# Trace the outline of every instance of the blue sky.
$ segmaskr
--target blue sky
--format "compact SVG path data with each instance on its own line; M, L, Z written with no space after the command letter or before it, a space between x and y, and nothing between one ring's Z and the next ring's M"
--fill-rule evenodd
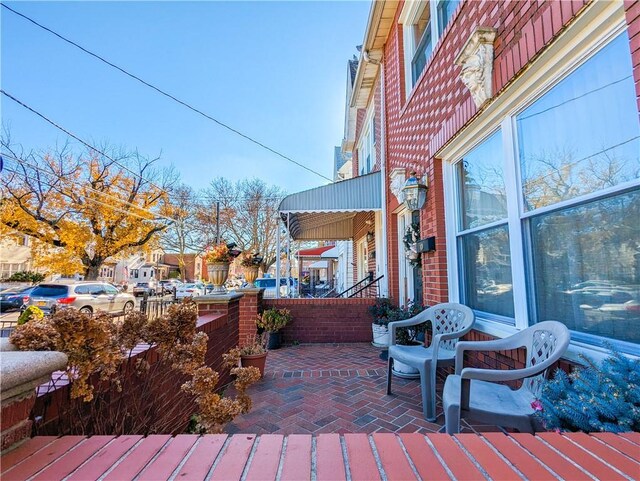
M370 5L368 1L332 2L296 2L5 2L9 6L26 15L239 130L327 176L332 177L333 147L340 144L343 134L346 64L362 41ZM176 165L184 182L196 188L204 187L217 175L234 180L254 176L293 192L325 184L324 180L244 140L105 65L3 8L1 14L1 87L86 140L136 148L144 155L155 156L162 152L162 163ZM43 150L65 140L66 136L3 96L1 102L3 123L11 129L12 140L27 149Z

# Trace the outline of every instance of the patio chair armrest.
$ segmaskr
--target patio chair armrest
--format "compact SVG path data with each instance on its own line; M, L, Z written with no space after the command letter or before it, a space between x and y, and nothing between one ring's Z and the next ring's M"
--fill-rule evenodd
M389 345L395 345L396 336L396 332L397 328L414 326L421 324L425 322L431 322L430 319L419 318L416 316L409 319L397 321L390 322L387 327L388 327L390 337L389 340Z
M472 379L492 382L496 382L520 380L540 374L546 368L541 364L538 366L534 366L527 368L507 370L484 369L478 368L463 368L460 375L462 379Z
M512 349L516 349L522 347L519 342L514 343L514 339L510 338L504 338L502 339L497 339L489 341L461 341L456 344L455 365L455 373L460 374L463 368L464 356L464 351L496 351Z

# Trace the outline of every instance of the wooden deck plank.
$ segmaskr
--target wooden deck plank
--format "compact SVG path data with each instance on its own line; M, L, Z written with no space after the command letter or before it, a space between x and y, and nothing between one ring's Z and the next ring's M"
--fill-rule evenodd
M603 460L608 464L612 465L625 474L635 479L640 479L640 463L635 462L611 448L593 438L585 433L567 433L564 437L574 441L589 452L597 456Z
M343 455L340 442L340 436L337 434L320 434L317 436L316 453L316 469L318 481L335 481L346 480L346 475Z
M635 444L616 434L612 433L592 433L591 436L595 437L603 442L635 460L640 462L640 449Z
M489 441L494 448L495 448L521 472L529 479L540 481L555 481L557 478L549 471L533 456L512 440L504 433L483 433L482 436Z
M219 463L215 468L212 475L211 480L231 480L240 479L243 472L257 435L243 435L237 434L232 437Z
M189 457L176 476L176 479L193 481L198 480L204 480L215 461L228 435L217 434L215 435L205 435L200 438L194 450Z
M283 467L281 475L281 481L309 481L311 478L311 467L312 435L294 434L287 437L287 444L283 463Z
M23 480L31 477L56 460L68 451L84 440L85 436L64 436L55 440L39 451L36 456L32 456L21 461L6 471L2 476L3 481Z
M565 479L575 481L588 481L593 479L590 476L570 463L562 456L551 449L531 434L519 433L509 435L514 439L529 452L538 459L544 465L548 467L558 475Z
M464 481L473 481L478 479L482 479L485 477L471 461L454 441L452 436L443 433L441 434L428 434L426 435L446 464L449 469L457 480Z
M367 434L343 434L347 450L351 479L355 481L361 480L366 481L370 480L373 481L381 479L376 461Z
M114 436L92 436L79 445L74 450L68 452L49 465L34 478L33 481L42 481L62 479L70 474L115 438Z
M260 436L258 444L253 456L246 478L247 481L275 480L277 474L281 456L284 436L277 434L265 434Z
M610 481L622 481L626 478L618 473L586 451L581 449L559 433L539 433L538 436L558 450L577 464L591 473L599 479L606 479Z
M124 435L118 437L94 455L89 462L82 466L69 477L66 481L82 481L97 480L118 460L130 449L138 442L142 439L142 435Z
M522 478L515 470L508 465L485 443L481 437L476 434L456 434L455 437L483 468L494 481L509 481Z
M16 464L24 460L57 439L57 436L40 436L27 440L24 444L2 456L1 460L0 473L4 474L7 470L11 468Z
M104 478L104 481L116 481L132 479L142 471L153 457L161 450L171 437L170 435L151 435L143 439L141 443L136 446L132 451L128 452L126 456L120 464Z
M157 458L152 461L144 470L139 477L139 481L154 481L160 479L168 479L173 472L189 452L200 436L193 434L193 435L186 434L174 437Z
M619 435L630 441L638 445L640 445L640 433L632 432L624 432L626 433L622 433Z
M427 444L424 435L416 433L399 434L411 460L422 479L426 481L437 480L449 480L451 479L439 460L434 453L430 445Z
M402 448L395 433L374 433L372 436L384 472L389 480L404 480L417 479Z

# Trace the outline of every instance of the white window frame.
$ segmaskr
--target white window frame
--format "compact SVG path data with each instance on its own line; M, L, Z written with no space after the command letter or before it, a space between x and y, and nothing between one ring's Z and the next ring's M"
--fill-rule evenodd
M372 102L365 116L362 132L358 144L358 175L365 175L372 172L374 168L376 160L375 118L374 113L375 112L374 103ZM367 153L370 158L370 164L367 169L366 161Z
M408 99L410 93L417 84L422 72L413 84L412 61L419 43L421 39L416 42L414 31L416 24L425 7L430 9L429 29L431 34L431 52L435 51L440 37L440 33L438 13L438 7L444 0L407 0L404 5L399 17L399 22L403 28L404 63L405 69L405 90Z
M497 130L502 128L505 168L505 185L514 187L507 190L508 220L511 253L515 322L515 326L499 322L483 313L477 316L476 328L491 335L505 337L529 326L529 299L526 287L527 245L523 236L523 223L532 216L593 200L640 185L639 179L528 212L524 211L517 153L517 140L514 130L515 116L551 89L627 28L622 2L593 2L559 38L545 50L531 67L513 82L509 89L487 106L486 110L435 156L443 160L443 180L445 192L445 220L447 248L448 287L450 302L460 302L462 297L459 284L460 280L457 239L460 222L457 202L459 198L456 165L466 154ZM580 354L586 354L597 360L606 357L608 351L602 347L572 339L567 357L578 361ZM640 356L640 347L632 343L610 339L612 346L622 346L634 356ZM548 65L553 65L555 70L550 71Z
M357 267L357 282L361 281L367 275L369 271L368 262L368 245L367 240L365 235L358 241L357 246L357 254L358 258Z

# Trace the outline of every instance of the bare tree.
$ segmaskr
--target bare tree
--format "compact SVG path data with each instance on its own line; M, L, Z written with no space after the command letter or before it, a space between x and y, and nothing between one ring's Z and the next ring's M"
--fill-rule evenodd
M202 209L199 205L196 192L189 186L182 184L171 190L170 202L167 209L168 215L174 220L163 233L160 239L160 244L165 252L175 253L177 258L182 280L185 280L185 269L187 254L202 254L209 242L206 232L202 227L198 214Z
M210 186L204 193L205 202L200 213L200 219L208 228L208 235L209 239L215 239L216 229L216 205L219 201L220 209L219 221L220 227L220 237L226 241L233 241L244 251L250 251L259 252L263 257L262 269L265 273L276 260L276 246L278 205L285 195L283 190L276 186L269 186L263 181L259 179L247 179L239 181L234 184L222 177L218 177L211 182Z

